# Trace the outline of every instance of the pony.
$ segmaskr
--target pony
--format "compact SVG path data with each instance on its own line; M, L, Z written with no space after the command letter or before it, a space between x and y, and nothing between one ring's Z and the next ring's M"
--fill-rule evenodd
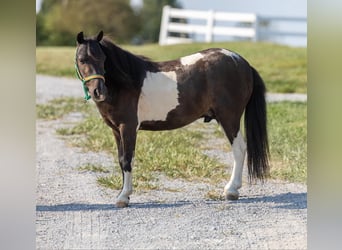
M77 34L75 66L78 77L82 81L86 99L93 99L104 121L112 130L117 147L119 163L122 173L123 185L116 201L116 207L127 207L133 190L132 185L132 173L137 134L138 130L148 130L153 131L178 129L203 117L205 123L215 119L222 128L232 147L234 161L232 173L229 181L224 188L223 194L227 200L237 200L242 183L243 166L246 154L249 180L264 180L269 172L269 155L267 131L267 114L265 97L266 87L258 72L240 55L232 51L222 48L211 48L170 61L155 62L143 56L137 56L123 49L116 45L100 31L95 37L84 37L83 31ZM240 123L243 112L246 142L240 130Z

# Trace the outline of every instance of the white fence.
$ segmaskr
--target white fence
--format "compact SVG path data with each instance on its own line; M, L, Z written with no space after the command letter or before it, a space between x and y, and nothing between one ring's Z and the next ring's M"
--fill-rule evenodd
M205 42L211 42L214 40L214 36L219 36L230 37L236 39L245 39L254 41L267 40L272 36L295 36L306 37L306 26L304 31L283 30L271 28L275 22L293 22L306 24L306 18L296 17L270 17L260 16L254 13L241 13L217 12L212 10L206 11L188 10L171 8L170 6L164 6L162 16L159 40L159 44L163 45L179 43L188 43L194 41L194 35L204 35ZM183 19L190 23L171 22L174 18ZM195 24L188 21L191 20L196 20L206 24ZM171 36L172 33L177 33L178 36ZM178 35L183 33L183 37ZM218 25L220 22L225 24Z

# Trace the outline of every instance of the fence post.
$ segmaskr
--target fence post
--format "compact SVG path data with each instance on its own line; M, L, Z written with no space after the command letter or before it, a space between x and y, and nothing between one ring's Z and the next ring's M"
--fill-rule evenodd
M213 10L209 10L208 12L207 21L206 33L205 37L205 41L209 43L210 41L211 43L213 39L213 35L214 19L214 14L215 14Z
M255 16L255 20L253 25L254 27L254 32L255 32L253 40L254 42L258 42L260 39L259 34L260 36L259 31L259 22L260 20L258 15L256 13Z
M168 27L170 12L171 7L167 5L163 7L162 17L160 29L159 38L159 45L166 45L167 43L168 31Z

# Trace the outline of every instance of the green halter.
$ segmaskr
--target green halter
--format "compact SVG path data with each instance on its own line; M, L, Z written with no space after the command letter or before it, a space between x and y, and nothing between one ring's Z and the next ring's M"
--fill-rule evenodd
M99 74L95 74L85 77L82 76L77 64L77 60L75 55L75 65L76 75L78 79L82 81L83 85L84 94L85 94L84 98L86 101L90 99L91 99L91 97L88 92L90 91L86 85L87 82L93 79L103 79L105 82L105 78L104 76ZM76 50L76 55L77 53L77 48Z

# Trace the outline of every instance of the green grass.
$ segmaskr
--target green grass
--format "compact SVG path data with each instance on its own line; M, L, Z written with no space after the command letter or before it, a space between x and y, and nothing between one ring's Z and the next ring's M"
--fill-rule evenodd
M84 99L78 98L64 97L66 98L60 98L52 100L46 104L40 104L36 105L36 111L38 120L39 119L44 119L51 120L60 118L64 115L73 112L81 112L85 113L92 112L96 112L90 103L85 103Z
M137 145L135 154L134 183L135 188L140 189L152 189L156 188L154 183L156 173L162 172L167 176L173 178L181 178L192 180L197 178L206 179L206 181L212 181L227 175L225 166L210 158L202 154L200 145L204 137L201 132L192 130L188 127L180 130L154 132L144 131L139 131L137 141ZM80 147L87 151L92 151L96 152L103 151L113 154L115 160L116 166L118 166L116 145L110 128L101 119L94 105L91 105L80 98L62 98L53 100L46 104L41 104L37 105L37 115L39 119L57 119L71 112L80 112L84 114L84 120L71 128L61 128L56 131L59 135L66 136L68 141L74 146ZM102 185L115 189L120 188L122 184L121 175L109 174L111 175L99 177L98 182ZM97 172L104 169L102 166L87 165L79 168L83 171L92 171Z
M202 153L200 148L203 137L199 131L184 128L179 130L154 132L144 131L139 131L136 145L134 168L134 187L137 189L152 189L156 188L154 182L156 181L155 177L157 173L162 173L171 178L181 178L189 180L200 179L208 181L214 181L226 176L226 168L215 160L208 157ZM81 147L86 150L95 151L104 151L113 154L115 160L116 166L118 166L116 145L111 131L108 126L104 124L100 118L95 116L87 116L84 121L69 129L60 129L56 131L63 136L71 136L69 139L73 146ZM106 177L100 177L98 181L101 184L114 189L121 188L121 174L117 175L110 174Z
M75 53L75 48L69 47L38 47L36 50L36 73L42 74L58 76L75 77L75 69L74 65Z
M157 188L156 183L158 173L162 173L171 178L182 178L188 180L206 181L216 183L228 179L227 171L228 167L202 154L202 149L209 149L216 146L207 143L208 138L223 138L222 130L213 124L205 124L198 122L178 130L157 132L139 131L135 155L134 176L134 188L140 190ZM268 104L268 126L271 157L271 177L296 182L306 182L307 170L307 128L307 103L298 103L283 102ZM60 129L56 132L62 135L74 146L95 152L104 151L114 155L116 169L98 179L99 184L115 189L120 189L122 185L122 177L118 167L116 146L111 130L101 119L94 105L85 104L83 99L63 98L51 101L43 105L37 105L38 117L42 119L56 119L70 112L82 112L85 118L73 127ZM104 172L106 168L94 165L82 166L80 170L85 171ZM210 125L211 133L202 133ZM224 147L225 151L230 147Z
M88 172L105 173L110 173L110 170L109 169L105 167L92 164L87 164L85 165L80 167L77 169L83 172Z
M306 93L307 89L307 72L306 48L294 48L280 45L265 43L239 42L226 42L224 43L199 43L165 46L161 46L154 44L149 44L141 46L129 46L123 45L122 47L136 54L144 55L156 61L161 61L174 59L211 47L218 47L232 50L240 54L252 65L259 71L265 82L269 92ZM74 65L75 47L37 47L36 52L36 73L60 76L75 77Z
M273 103L268 105L268 122L269 140L271 156L271 176L274 178L279 178L296 182L306 182L307 176L307 104L305 103L281 102L283 103Z

